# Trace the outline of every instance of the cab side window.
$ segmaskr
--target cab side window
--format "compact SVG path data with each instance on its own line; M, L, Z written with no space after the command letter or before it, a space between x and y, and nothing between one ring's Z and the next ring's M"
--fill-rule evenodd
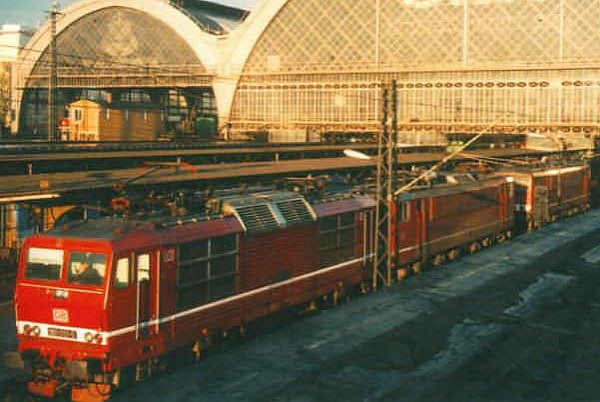
M120 289L127 288L130 283L130 262L129 258L120 258L117 262L115 274L115 279L114 284L115 288Z
M151 268L150 263L150 254L142 254L137 256L137 281L139 282L146 281L150 281L150 272Z

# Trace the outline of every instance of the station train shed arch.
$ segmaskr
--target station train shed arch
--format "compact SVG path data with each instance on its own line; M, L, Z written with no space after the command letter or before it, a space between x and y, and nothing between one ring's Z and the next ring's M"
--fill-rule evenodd
M394 0L261 0L247 18L219 35L202 28L184 12L187 3L208 3L197 0L164 1L160 0L91 0L68 7L59 25L61 31L86 15L108 7L126 7L141 11L164 23L193 49L206 70L207 82L214 92L221 130L232 138L246 138L248 133L268 132L272 140L319 140L323 134L339 132L376 133L379 128L381 87L392 79L398 80L401 141L412 143L440 142L445 134L475 133L492 124L498 133L515 134L540 133L548 138L567 137L573 139L597 136L600 120L600 8L586 0ZM40 50L48 45L47 26L27 46Z
M167 2L159 0L89 0L76 3L62 10L57 25L58 89L116 89L178 87L191 88L198 87L210 89L218 61L215 51L218 35L222 33L223 27L208 18L188 13L185 9L173 6ZM15 100L21 125L26 124L32 113L25 117L21 105L27 104L27 93L37 89L41 92L48 87L49 63L50 25L46 24L28 43L20 56ZM39 111L42 116L37 123L44 123L44 111L42 107Z

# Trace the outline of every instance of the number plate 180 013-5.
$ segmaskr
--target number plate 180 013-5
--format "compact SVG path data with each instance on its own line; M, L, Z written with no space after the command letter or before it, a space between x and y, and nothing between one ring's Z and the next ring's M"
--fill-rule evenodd
M66 338L72 339L76 339L77 335L76 331L72 330L63 329L55 328L50 327L49 329L48 327L48 335L51 336Z

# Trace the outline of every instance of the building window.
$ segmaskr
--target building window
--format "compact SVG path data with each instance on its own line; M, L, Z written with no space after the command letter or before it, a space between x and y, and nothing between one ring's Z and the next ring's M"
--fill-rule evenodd
M356 236L355 213L344 213L346 214L337 215L324 218L319 222L320 233L319 237L320 251L320 266L324 267L352 259L355 255Z
M130 110L126 109L124 111L124 119L127 120L129 119L129 111Z
M75 109L74 112L74 119L77 121L81 121L82 119L82 110L80 109Z
M237 266L237 236L233 234L227 236L205 240L185 243L178 246L177 304L177 309L180 311L198 306L236 294Z
M110 109L106 108L108 109L105 109L105 120L110 120Z
M145 110L144 109L143 116L144 121L147 121L148 119L148 112Z

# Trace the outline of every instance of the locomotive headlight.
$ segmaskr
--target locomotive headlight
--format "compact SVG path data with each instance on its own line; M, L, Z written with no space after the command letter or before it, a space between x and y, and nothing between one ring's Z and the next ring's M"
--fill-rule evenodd
M41 332L41 330L39 326L34 326L31 330L31 335L36 336L36 337L40 336Z
M102 340L102 335L100 334L96 334L95 336L94 334L94 339L96 343L101 344L103 339Z
M23 333L26 335L30 335L31 331L31 329L32 329L30 325L26 324L23 328Z
M86 342L91 343L94 341L94 335L92 333L88 332L86 334L85 332L84 338Z

